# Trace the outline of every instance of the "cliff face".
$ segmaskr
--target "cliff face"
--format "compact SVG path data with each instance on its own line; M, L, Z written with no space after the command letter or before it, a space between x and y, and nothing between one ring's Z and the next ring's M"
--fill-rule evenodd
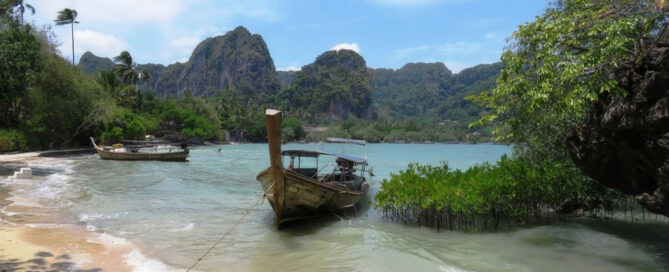
M184 64L176 62L178 63L169 65L164 69L160 72L159 77L155 84L156 93L165 97L179 97L183 95L183 89L179 89L180 83L179 85L178 79L182 72L184 68Z
M296 74L299 71L277 71L278 77L280 81L282 89L283 88L290 86L295 78Z
M606 186L617 189L629 195L635 195L640 204L653 212L669 216L669 31L665 27L656 42L651 46L644 60L634 68L616 73L615 78L628 93L626 97L609 95L602 97L587 116L586 124L573 130L567 141L572 159L584 172Z
M299 111L305 118L312 118L325 115L328 119L341 120L348 118L349 114L359 118L371 118L371 102L370 77L364 59L354 51L348 50L339 50L337 51L328 51L318 56L314 63L305 66L295 74L295 78L289 87L283 90L280 96L281 100L286 101L291 108Z
M189 59L178 74L175 73L177 68L164 72L156 84L156 91L167 96L178 96L185 88L190 89L195 96L205 96L210 93L223 90L233 90L238 93L259 98L262 94L271 96L277 93L280 88L280 84L273 61L265 43L260 35L252 34L246 29L240 26L224 35L206 39L197 46Z

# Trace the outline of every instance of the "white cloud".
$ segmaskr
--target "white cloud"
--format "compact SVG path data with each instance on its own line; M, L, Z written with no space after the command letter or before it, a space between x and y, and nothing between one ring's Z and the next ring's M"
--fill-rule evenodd
M174 47L179 48L192 48L199 43L202 39L198 37L181 37L173 40L169 43Z
M75 54L79 56L88 50L98 56L112 58L121 52L129 48L128 43L122 39L112 35L90 30L77 30L74 32L75 46ZM71 57L71 39L66 39L59 47L59 49L63 55Z
M427 5L441 2L452 3L458 3L467 2L470 0L368 0L371 2L382 5L395 6L416 6Z
M281 67L277 67L276 71L300 71L301 69L302 68L297 66L291 65L289 66Z
M360 52L359 45L356 43L339 43L341 44L337 44L330 49L330 50L334 50L337 51L342 49L346 49L354 51L359 54Z
M402 57L415 52L424 51L429 49L429 46L425 45L420 46L398 49L395 52L396 56L398 57Z
M141 1L131 0L81 0L55 1L39 0L32 4L38 9L38 16L40 16L52 19L56 17L57 12L67 7L77 10L78 14L78 21L89 24L93 22L100 24L117 24L129 25L143 23L165 23L173 20L183 11L185 7L181 0L145 0Z
M458 73L463 70L470 67L473 67L474 65L466 63L457 62L453 61L446 61L444 62L443 62L447 67L450 70L454 73Z
M446 43L438 47L438 50L448 55L470 55L475 54L480 52L482 48L482 43L460 42L454 43Z

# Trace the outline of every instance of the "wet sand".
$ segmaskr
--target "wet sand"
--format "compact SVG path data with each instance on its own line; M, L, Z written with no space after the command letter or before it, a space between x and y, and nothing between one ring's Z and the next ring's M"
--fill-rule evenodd
M50 211L48 207L42 207L38 205L15 205L11 199L15 190L19 190L34 183L43 181L46 176L36 176L28 180L7 181L5 176L0 176L0 271L132 271L133 267L126 263L126 256L135 250L135 246L124 240L112 237L104 234L88 231L81 226L59 222ZM8 155L0 155L0 166L7 168L15 168L28 166L32 163L48 163L59 159L40 157L38 152L31 152Z

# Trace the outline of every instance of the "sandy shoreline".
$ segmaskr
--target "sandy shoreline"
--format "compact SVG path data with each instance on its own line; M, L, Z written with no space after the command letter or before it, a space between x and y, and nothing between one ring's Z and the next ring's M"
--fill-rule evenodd
M48 176L35 175L31 180L23 180L7 181L6 176L0 176L0 271L70 271L74 270L93 271L132 271L133 267L126 262L126 256L137 249L130 242L100 233L88 231L81 226L60 222L52 214L48 207L16 204L11 199L17 196L13 193L21 191L35 183L44 181ZM0 155L0 166L14 169L37 163L42 164L55 163L58 158L39 157L39 152L31 152L7 155Z

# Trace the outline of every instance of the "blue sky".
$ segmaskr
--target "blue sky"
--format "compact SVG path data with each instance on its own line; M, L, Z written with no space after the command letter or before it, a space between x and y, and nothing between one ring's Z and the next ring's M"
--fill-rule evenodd
M57 11L67 7L78 11L80 24L75 25L75 55L77 59L85 51L110 58L127 49L138 63L154 63L167 64L186 61L197 44L208 37L223 34L241 25L264 38L277 69L282 70L296 69L312 62L319 54L334 48L347 48L356 50L364 57L369 67L397 69L409 62L442 62L455 72L478 64L497 62L509 36L520 25L540 15L548 4L548 0L340 0L325 1L305 0L278 1L263 0L141 0L27 0L37 10L35 15L26 14L26 20L39 25L53 24ZM63 56L71 59L70 26L53 26Z

